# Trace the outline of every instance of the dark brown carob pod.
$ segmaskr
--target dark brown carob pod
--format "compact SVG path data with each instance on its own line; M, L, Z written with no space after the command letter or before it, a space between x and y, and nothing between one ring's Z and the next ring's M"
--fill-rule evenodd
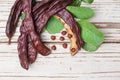
M37 31L38 33L42 31L42 30L45 26L50 18L52 16L58 12L59 11L63 9L68 5L74 1L72 0L56 0L54 1L50 4L50 5L48 9L41 14L40 14L38 18L35 22L36 28L37 26Z
M26 30L21 28L25 26L22 25L20 29L20 31L21 35L19 36L18 43L18 51L21 65L23 68L28 69L28 62L31 63L32 63L36 60L37 54L36 50L37 49L33 48L32 43L30 39L27 34L29 33L26 31L24 31ZM18 21L19 17L19 14L20 16L23 7L21 6L23 6L22 1L23 0L16 0L15 4L14 5L11 10L11 13L10 13L6 28L6 35L8 36L9 40L9 42L14 33L17 26ZM42 55L46 55L46 52L48 56L48 52L46 51L47 52L43 51L41 52L43 52ZM45 2L40 4L42 5L41 6L45 4ZM44 46L42 42L40 43ZM46 48L44 47L43 46L44 49L43 50ZM16 8L17 6L17 10ZM42 50L42 48L40 49ZM23 55L23 59L22 57ZM26 45L27 44L29 45Z
M28 54L27 49L28 49L27 44L27 34L25 30L23 24L20 29L20 33L21 33L18 39L18 51L20 63L21 65L24 69L28 70L29 66L28 56L27 52Z
M38 1L35 6L34 6L32 10L33 14L34 18L33 16L34 20L36 20L38 18L41 13L48 9L52 1L53 2L55 0L51 0L47 1L49 0L45 0L43 1Z
M34 24L32 20L31 11L31 0L25 0L27 1L22 1L23 5L22 7L24 8L23 12L24 12L26 16L25 17L25 18L22 23L22 25L20 29L20 32L21 34L18 39L18 49L19 57L21 65L24 69L28 69L29 67L29 63L33 63L35 60L37 55L36 51L40 52L41 54L45 56L49 54L50 54L50 50L46 47L45 47L41 41L39 39L38 35L35 33L34 28Z
M31 41L32 46L36 49L36 51L45 56L49 55L50 54L50 50L44 45L43 44L40 40L39 36L37 35L35 31L34 26L32 15L32 5L31 4L32 0L22 0L23 6L23 12L24 12L26 16L25 15L25 19L24 19L22 24L24 25L26 32L28 32L28 35Z
M21 2L21 0L16 0L13 6L12 7L9 17L7 22L6 29L6 34L9 39L9 44L11 41L11 39L15 32L19 18L19 17L21 13L22 9L21 5L22 7Z

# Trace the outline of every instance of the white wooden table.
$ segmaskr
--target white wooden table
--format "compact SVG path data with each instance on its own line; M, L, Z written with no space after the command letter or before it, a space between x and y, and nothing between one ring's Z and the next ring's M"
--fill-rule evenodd
M0 80L120 80L120 0L95 0L94 4L90 5L86 5L91 7L95 10L96 16L90 20L92 22L103 32L105 36L105 40L101 47L95 52L87 52L83 50L79 51L79 52L76 56L71 57L69 53L69 49L63 49L61 46L62 42L59 41L60 34L55 34L57 37L57 41L53 42L49 39L50 35L46 32L42 34L42 38L45 43L46 41L46 45L49 47L55 44L57 45L57 49L56 51L52 51L52 54L46 57L39 55L36 62L29 67L31 68L27 71L21 68L20 64L19 63L17 48L17 39L19 34L19 30L17 28L17 32L11 41L14 42L10 45L6 44L8 40L5 34L5 29L6 21L7 21L10 9L13 4L15 0L0 0ZM69 42L69 41L66 36L66 38L65 42Z

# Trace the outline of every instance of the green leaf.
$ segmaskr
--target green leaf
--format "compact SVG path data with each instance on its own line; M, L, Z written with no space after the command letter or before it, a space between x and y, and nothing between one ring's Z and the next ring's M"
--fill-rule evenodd
M90 52L95 51L99 48L94 45L88 43L84 43L83 49Z
M94 2L94 0L82 0L83 2L88 3L90 4Z
M80 6L81 2L81 0L74 0L74 2L69 5L71 6Z
M83 47L85 50L90 51L94 51L98 49L99 47L103 42L104 41L104 37L103 33L102 33L91 23L85 20L80 20L82 21L78 21L79 26L80 24L81 31L81 35L83 40L85 44Z
M26 15L24 14L26 13L21 13L20 17L22 21L23 20L24 20Z
M94 16L94 12L91 8L87 7L78 7L72 6L68 6L65 8L77 18L82 19L88 19Z
M47 31L51 34L59 33L63 28L63 27L59 20L54 17L51 17L48 22L46 26Z

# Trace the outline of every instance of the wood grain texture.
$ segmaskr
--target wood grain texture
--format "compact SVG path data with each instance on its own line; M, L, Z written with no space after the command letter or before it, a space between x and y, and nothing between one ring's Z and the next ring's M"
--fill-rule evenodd
M7 43L8 40L5 34L5 28L10 9L13 4L15 0L0 0L0 80L120 80L120 0L94 0L95 2L91 5L81 4L84 6L88 6L92 7L95 11L95 17L89 20L96 25L96 27L104 33L105 39L104 43L101 46L96 52L87 52L82 49L82 50L78 52L78 54L72 57L69 53L69 41L67 37L65 36L66 41L63 41L68 43L68 47L67 49L63 49L61 45L62 45L63 42L59 41L59 37L62 35L59 33L54 35L58 36L56 41L51 41L49 37L53 34L49 34L45 32L41 34L42 39L49 48L53 45L57 45L57 49L56 51L52 51L52 54L46 57L39 55L36 62L32 65L31 65L29 70L27 71L22 69L19 63L17 48L17 39L19 35L19 28L21 21L19 22L18 27L16 33L12 39L13 44L9 45Z

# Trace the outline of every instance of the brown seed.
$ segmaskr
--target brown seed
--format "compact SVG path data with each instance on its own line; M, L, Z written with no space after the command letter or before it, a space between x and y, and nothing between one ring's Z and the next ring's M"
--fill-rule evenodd
M63 48L67 48L67 43L64 43L62 44Z
M68 37L69 39L73 37L72 36L71 34L68 34Z
M60 39L62 41L66 40L65 39L65 38L61 36Z
M75 52L76 50L77 49L73 48L72 47L71 52Z
M52 50L56 50L56 46L54 44L51 48Z
M51 36L51 40L55 40L56 38L56 36Z
M60 34L65 35L68 33L66 31L61 31L63 32Z

